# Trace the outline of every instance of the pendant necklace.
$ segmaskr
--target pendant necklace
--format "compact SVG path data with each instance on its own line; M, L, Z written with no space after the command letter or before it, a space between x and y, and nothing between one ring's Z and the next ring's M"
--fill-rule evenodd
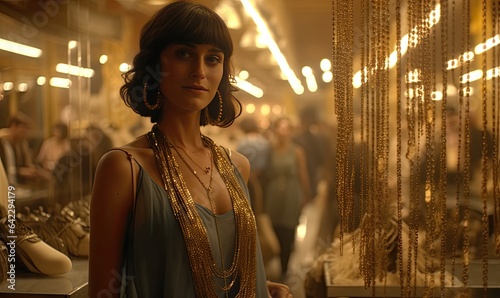
M208 185L205 184L198 175L197 173L184 157L179 150L180 148L192 161L192 158L187 154L185 150L172 144L174 149L179 156L183 162L189 169L200 183L205 190L210 203L215 223L218 242L220 254L221 264L221 271L225 273L224 259L222 243L221 241L217 216L216 210L216 206L214 198L213 185L213 159L211 153L209 153L210 161L210 167L205 167L205 172L210 174L210 177ZM224 283L224 287L219 287L225 292L225 296L228 297L228 291L231 287L230 285L228 288L226 277L230 277L225 274L223 276ZM195 163L198 167L202 167Z

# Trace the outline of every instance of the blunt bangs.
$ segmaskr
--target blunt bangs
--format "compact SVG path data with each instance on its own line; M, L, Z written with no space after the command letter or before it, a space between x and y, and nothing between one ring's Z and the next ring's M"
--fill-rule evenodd
M221 49L226 58L231 57L233 53L233 43L229 32L223 20L214 12L198 6L193 6L183 13L177 13L176 9L172 9L164 18L167 22L158 22L164 24L161 29L157 29L159 34L150 37L159 38L156 42L152 40L152 45L157 44L162 49L170 45L178 43L199 44L212 44ZM149 27L154 30L154 26Z

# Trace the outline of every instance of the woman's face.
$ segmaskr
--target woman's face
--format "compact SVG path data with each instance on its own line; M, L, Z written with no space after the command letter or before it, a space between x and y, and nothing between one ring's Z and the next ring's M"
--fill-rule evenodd
M212 45L204 44L174 44L165 48L160 55L160 63L162 75L160 83L160 88L163 98L163 107L179 112L184 111L188 112L195 111L199 111L206 107L214 97L223 75L224 55L220 49Z

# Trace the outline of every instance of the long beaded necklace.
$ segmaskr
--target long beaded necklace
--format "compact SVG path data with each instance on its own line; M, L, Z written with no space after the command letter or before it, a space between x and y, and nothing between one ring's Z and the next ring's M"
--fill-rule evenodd
M170 148L175 148L155 124L147 137L154 154L172 210L182 230L190 264L195 292L197 297L218 297L216 290L214 278L230 279L229 283L225 283L223 291L229 291L238 279L239 283L239 291L235 297L255 297L256 275L256 230L255 219L245 194L234 174L234 169L220 148L208 137L203 138L205 145L210 149L215 166L219 172L230 196L233 208L236 234L235 249L231 265L228 269L220 268L215 263L205 227L198 213L193 199L187 186L175 156Z
M212 214L215 221L217 237L218 241L221 263L221 269L223 273L225 269L224 262L223 248L220 236L216 207L213 190L213 169L212 171L213 164L213 160L211 154L209 154L211 163L211 167L206 167L206 172L209 171L210 175L208 186L203 182L197 173L180 152L178 149L180 149L185 152L184 150L169 142L177 153L183 162L189 169L204 188L207 194L211 207L213 214ZM224 275L224 287L221 288L225 292L225 296L228 297L228 291L230 288L227 284L227 278L228 276Z

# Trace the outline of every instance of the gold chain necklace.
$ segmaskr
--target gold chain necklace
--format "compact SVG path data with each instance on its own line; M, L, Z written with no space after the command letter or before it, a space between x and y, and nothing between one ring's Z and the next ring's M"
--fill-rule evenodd
M162 178L169 202L182 231L192 273L194 289L197 297L218 297L214 284L218 284L214 278L224 279L230 277L231 281L223 288L231 289L237 279L239 283L239 288L236 297L255 297L256 281L256 229L255 220L248 201L242 188L234 173L233 167L220 148L209 137L204 137L204 142L211 152L215 166L219 172L230 196L233 208L236 233L234 254L231 266L226 270L221 270L215 263L205 227L198 213L193 199L187 187L178 163L167 138L155 124L147 136L150 145L153 150L159 171Z
M169 141L183 162L189 169L204 188L207 194L211 207L213 213L213 217L215 221L218 242L220 254L221 264L221 272L225 272L224 257L223 252L223 248L220 236L219 228L213 190L213 170L211 170L213 164L213 160L211 154L210 155L211 166L207 168L210 174L208 186L204 183L193 168L187 161L178 149L180 149L187 154L185 150L176 146ZM224 287L220 288L225 292L225 296L228 297L228 291L230 288L227 284L227 278L231 275L227 273L223 274L224 283ZM204 139L203 135L201 139Z
M211 171L213 164L212 157L210 156L211 161L211 165L204 168L193 160L193 158L182 148L177 146L172 143L171 143L176 152L177 152L183 161L193 173L193 174L197 175L197 172L193 169L190 166L183 157L178 150L179 149L183 151L193 163L201 169L207 174L211 173ZM204 136L201 137L204 138Z

